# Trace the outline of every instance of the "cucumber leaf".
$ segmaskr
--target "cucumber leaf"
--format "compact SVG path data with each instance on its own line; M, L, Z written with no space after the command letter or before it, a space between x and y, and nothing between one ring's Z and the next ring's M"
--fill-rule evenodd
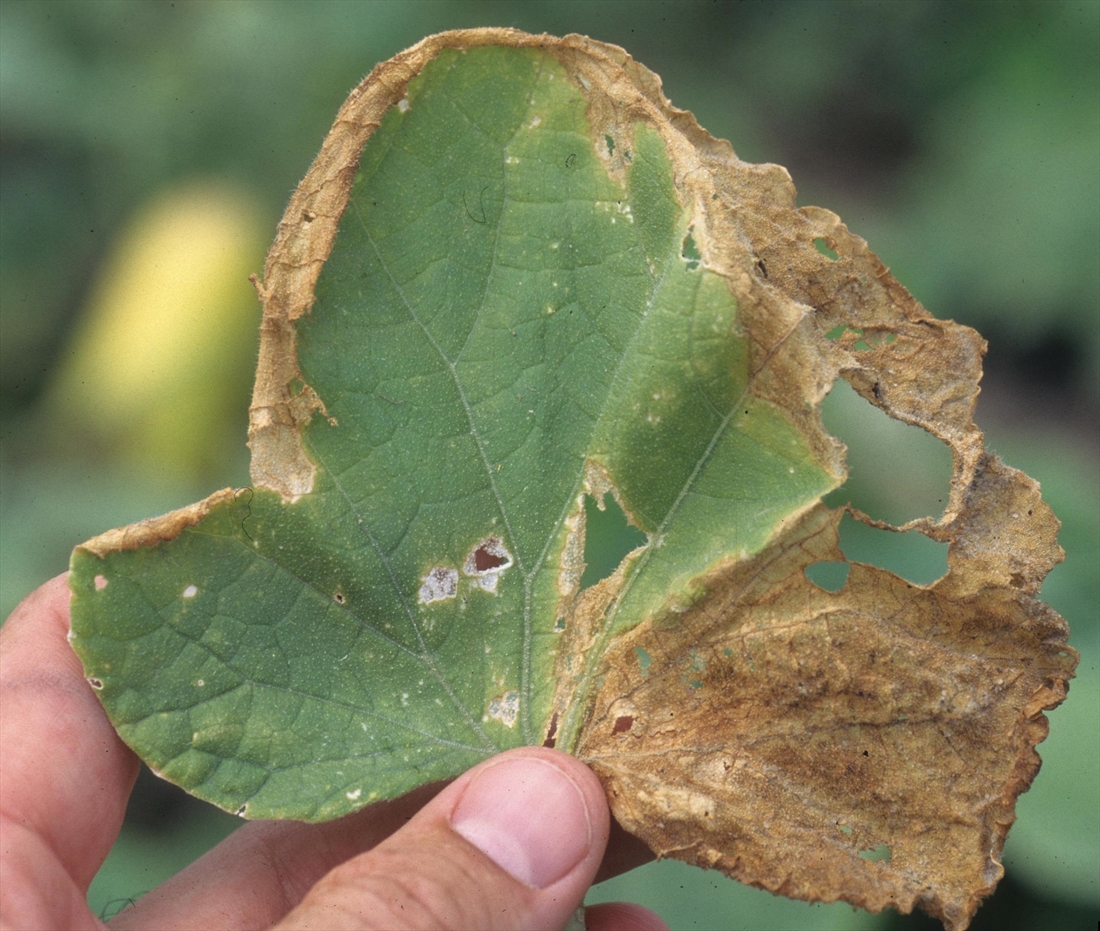
M474 30L434 36L377 68L352 94L284 215L258 288L265 308L250 425L253 485L91 540L73 552L73 643L114 725L157 773L244 817L327 820L457 773L506 747L546 743L580 755L603 778L617 819L654 849L793 897L926 910L961 928L1000 875L999 857L1015 801L1039 768L1034 749L1076 663L1062 619L1036 599L1043 576L1059 558L1055 521L1031 481L986 453L972 416L984 343L972 330L931 318L832 213L794 206L794 188L782 167L747 165L663 97L658 79L619 49L573 35L561 40L504 30ZM841 513L820 500L844 481L843 448L823 430L817 407L839 374L890 416L921 426L951 446L956 464L946 512L904 526L950 545L948 575L924 588L858 563L835 593L812 584L805 568L842 559L835 532ZM592 506L621 508L638 543L604 579L585 578L587 514Z

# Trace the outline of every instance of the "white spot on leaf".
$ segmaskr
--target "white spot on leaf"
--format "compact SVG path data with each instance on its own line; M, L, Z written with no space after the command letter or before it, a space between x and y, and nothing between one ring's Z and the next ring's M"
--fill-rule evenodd
M353 801L358 800L362 793L362 789L360 788L345 793L348 800Z
M458 570L447 567L435 567L423 578L418 599L421 604L426 604L455 597L458 583Z
M399 100L397 105L400 112L405 113L410 109L410 103L407 97Z
M495 594L499 577L499 573L489 573L474 580L476 585L487 592Z
M510 728L514 726L518 718L519 706L519 694L515 691L507 691L501 697L492 699L489 703L488 710L488 717L501 721L506 727Z
M182 597L188 599L192 598L196 595L198 591L197 587L193 584L189 584L182 592Z

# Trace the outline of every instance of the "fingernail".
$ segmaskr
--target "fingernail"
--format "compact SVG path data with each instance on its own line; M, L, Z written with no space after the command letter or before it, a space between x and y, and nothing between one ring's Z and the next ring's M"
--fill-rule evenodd
M592 843L591 821L584 796L579 786L564 772L552 763L541 759L504 760L480 771L466 788L451 816L451 827L517 880L533 888L546 888L565 876L581 861Z

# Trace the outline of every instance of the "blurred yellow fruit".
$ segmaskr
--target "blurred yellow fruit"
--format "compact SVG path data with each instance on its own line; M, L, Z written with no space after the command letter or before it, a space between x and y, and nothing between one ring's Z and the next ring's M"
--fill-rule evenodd
M48 398L47 412L68 447L73 440L87 453L170 480L201 479L233 458L244 445L250 382L255 362L260 307L247 276L261 269L266 233L255 204L245 194L220 182L195 182L157 195L138 212L118 238L104 264L79 327Z

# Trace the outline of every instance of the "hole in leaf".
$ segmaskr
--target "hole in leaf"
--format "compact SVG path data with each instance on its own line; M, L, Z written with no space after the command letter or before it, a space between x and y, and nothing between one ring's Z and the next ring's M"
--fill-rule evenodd
M493 536L479 542L470 552L465 559L462 570L467 576L482 576L490 574L498 574L512 565L512 555L504 546L502 540L498 537Z
M474 551L474 563L475 571L479 572L483 572L503 566L507 561L506 557L500 553L494 552L483 545L478 547Z
M338 591L333 596L335 601L339 604L343 605L346 601L346 596L342 592Z
M629 524L622 509L611 495L605 495L603 511L592 496L586 496L585 501L586 528L585 533L585 568L580 584L582 589L590 587L613 574L626 555L647 542L647 534Z
M647 676L651 662L651 658L647 651L640 646L636 646L635 651L639 664L641 674L643 677Z
M888 845L880 844L876 848L859 851L858 856L865 860L890 862L892 856L892 852Z
M632 727L635 720L633 716L625 715L617 718L613 727L612 734L618 734L628 732Z
M690 228L683 241L682 248L682 256L685 260L688 269L691 270L698 268L702 257L693 239Z
M614 140L612 136L608 134L609 135L605 135L605 141L607 148L609 156L613 156L614 152L615 145Z
M93 689L98 690L102 690L103 686L103 681L97 678L92 677L87 680Z
M558 712L555 711L552 715L549 724L546 737L543 743L543 747L554 748L556 744L556 734L558 726Z
M838 380L822 403L821 412L826 429L847 445L848 481L840 488L830 493L824 501L831 506L849 503L870 516L896 524L927 515L940 516L948 500L952 467L951 453L947 445L920 428L893 419L858 394L846 381Z
M840 523L840 546L846 558L888 570L910 582L922 585L931 584L946 574L948 544L935 541L916 531L898 533L871 527L845 514Z
M850 571L850 566L847 562L821 561L807 566L804 570L805 575L812 583L829 592L837 592L846 584Z
M94 578L94 584L97 591L104 589L108 583L107 579L102 575L96 575Z
M814 239L814 244L818 252L834 261L838 260L839 256L837 252L829 247L825 239L820 237Z

